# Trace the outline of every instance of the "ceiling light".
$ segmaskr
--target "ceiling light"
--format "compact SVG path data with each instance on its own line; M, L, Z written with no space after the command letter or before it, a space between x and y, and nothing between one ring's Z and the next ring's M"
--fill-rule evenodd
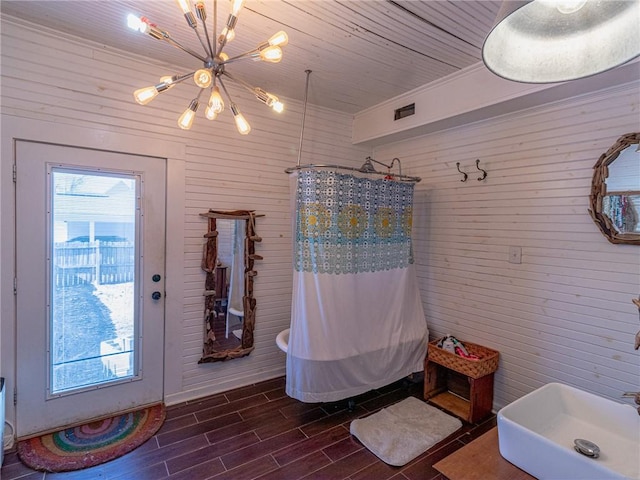
M532 83L551 83L572 80L596 74L621 65L640 55L640 39L638 31L638 20L640 16L640 0L536 0L532 1L504 1L498 14L496 25L485 40L482 52L483 60L488 69L501 77L516 81Z
M220 93L219 84L227 97L238 132L246 136L252 128L231 99L221 77L227 78L249 90L261 101L278 113L282 112L284 107L276 96L231 75L226 70L226 66L235 61L247 59L276 63L282 59L282 47L287 45L289 36L283 31L277 32L267 41L260 44L254 49L231 58L222 50L235 36L235 28L244 0L231 0L231 12L220 35L216 37L215 13L211 35L206 22L207 16L204 2L198 1L195 5L195 14L193 13L191 0L176 0L188 24L194 31L205 53L200 54L176 41L170 34L151 22L148 18L131 15L127 16L127 23L130 28L149 35L155 39L162 40L192 56L202 62L202 67L183 75L163 76L158 84L136 90L133 95L137 103L146 105L161 93L169 89L188 78L192 78L196 86L200 89L197 95L179 118L178 125L183 129L191 129L199 104L199 100L203 91L210 88L210 94L205 114L206 119L213 120L224 110L225 103ZM217 0L213 0L214 14L217 10ZM217 38L217 44L211 40ZM204 34L201 35L200 26Z
M199 103L197 99L193 99L189 106L180 117L178 121L178 125L183 129L187 130L190 129L193 123L197 109L198 109Z

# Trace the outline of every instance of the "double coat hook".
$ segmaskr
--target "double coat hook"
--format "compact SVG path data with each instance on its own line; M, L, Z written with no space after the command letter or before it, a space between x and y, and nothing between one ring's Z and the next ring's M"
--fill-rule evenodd
M458 172L459 172L463 175L463 179L459 180L462 182L466 182L468 178L468 174L460 170L460 162L457 162L456 164Z
M477 170L482 172L481 176L476 179L479 181L481 181L487 178L487 172L483 169L481 169L479 165L481 160L477 159L476 162L476 166ZM456 162L457 171L463 175L463 178L459 181L463 182L466 182L468 178L468 174L461 170L460 167L460 162Z
M485 180L487 176L487 172L479 167L480 160L478 158L476 161L476 168L480 171L482 172L482 176L477 179L479 181Z

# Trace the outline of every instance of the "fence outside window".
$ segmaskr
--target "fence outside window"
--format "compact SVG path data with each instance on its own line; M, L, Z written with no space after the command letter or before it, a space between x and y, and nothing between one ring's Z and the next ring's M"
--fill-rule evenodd
M134 281L135 259L135 245L131 242L118 242L97 241L93 242L68 242L54 243L53 250L53 277L56 287L64 287L88 283L105 284L114 284L130 282Z

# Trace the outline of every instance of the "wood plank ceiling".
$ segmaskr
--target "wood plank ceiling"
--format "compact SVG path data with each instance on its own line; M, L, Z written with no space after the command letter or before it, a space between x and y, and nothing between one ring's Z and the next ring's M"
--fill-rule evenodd
M238 20L236 38L224 50L231 56L250 50L280 29L289 34L289 45L285 47L283 61L276 65L250 61L237 62L228 67L229 71L250 83L285 98L304 99L305 70L312 70L308 102L349 113L354 113L415 88L433 81L480 61L483 40L493 23L501 1L331 0L247 0ZM99 1L51 0L43 1L18 0L1 0L2 14L11 16L170 65L175 69L167 74L184 73L202 67L198 60L163 42L127 29L126 18L129 13L143 15L186 46L200 52L201 46L173 0L121 0ZM225 22L229 11L229 3L222 0L218 3L217 26L219 31ZM213 0L206 0L209 29L213 27ZM140 78L140 87L155 83L157 78Z

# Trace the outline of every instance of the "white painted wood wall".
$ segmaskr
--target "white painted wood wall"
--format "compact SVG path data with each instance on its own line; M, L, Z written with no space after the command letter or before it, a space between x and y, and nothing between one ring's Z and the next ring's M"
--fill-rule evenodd
M495 406L499 407L548 382L560 381L618 400L622 392L640 390L640 352L633 350L634 335L640 328L638 309L630 302L640 294L640 249L636 246L609 244L587 214L593 164L622 134L640 130L639 103L640 82L635 83L376 148L374 157L400 157L404 172L423 177L416 189L414 228L416 262L425 311L432 337L448 334L497 349L502 355L495 383ZM509 264L509 247L521 248L521 264ZM476 158L489 175L485 181L477 181ZM456 169L456 161L470 175L466 183Z
M142 142L167 141L185 145L185 168L184 251L169 251L168 257L184 259L184 306L181 318L166 318L167 330L181 332L181 336L169 340L181 346L181 366L169 366L181 374L177 389L165 392L169 403L224 390L285 374L285 356L275 345L276 333L289 326L292 275L289 190L289 178L283 169L295 165L297 160L303 106L300 102L284 100L286 111L279 117L250 95L230 88L235 101L252 126L252 133L246 137L238 134L228 111L212 124L199 114L191 131L185 132L177 127L177 119L197 90L194 86L178 86L143 107L133 101L132 91L153 83L162 75L175 72L171 66L155 64L57 33L39 30L3 17L1 33L2 51L2 126L19 120L50 121L52 126L85 127L94 129L95 135L120 134L134 135ZM198 216L209 209L253 209L266 216L257 220L257 231L264 241L255 247L264 260L256 263L259 274L254 282L257 305L255 351L248 357L227 362L197 365L202 352L204 272L200 269L202 245L207 222ZM372 150L351 145L351 115L308 106L301 163L327 162L360 165ZM7 391L13 391L15 363L12 260L2 264L0 372L8 379ZM12 236L12 182L5 178L1 184L2 239ZM2 172L10 176L12 156L1 157ZM13 405L8 405L8 419L14 419ZM311 76L309 97L313 99L313 80ZM304 86L305 72L300 71L300 83Z

